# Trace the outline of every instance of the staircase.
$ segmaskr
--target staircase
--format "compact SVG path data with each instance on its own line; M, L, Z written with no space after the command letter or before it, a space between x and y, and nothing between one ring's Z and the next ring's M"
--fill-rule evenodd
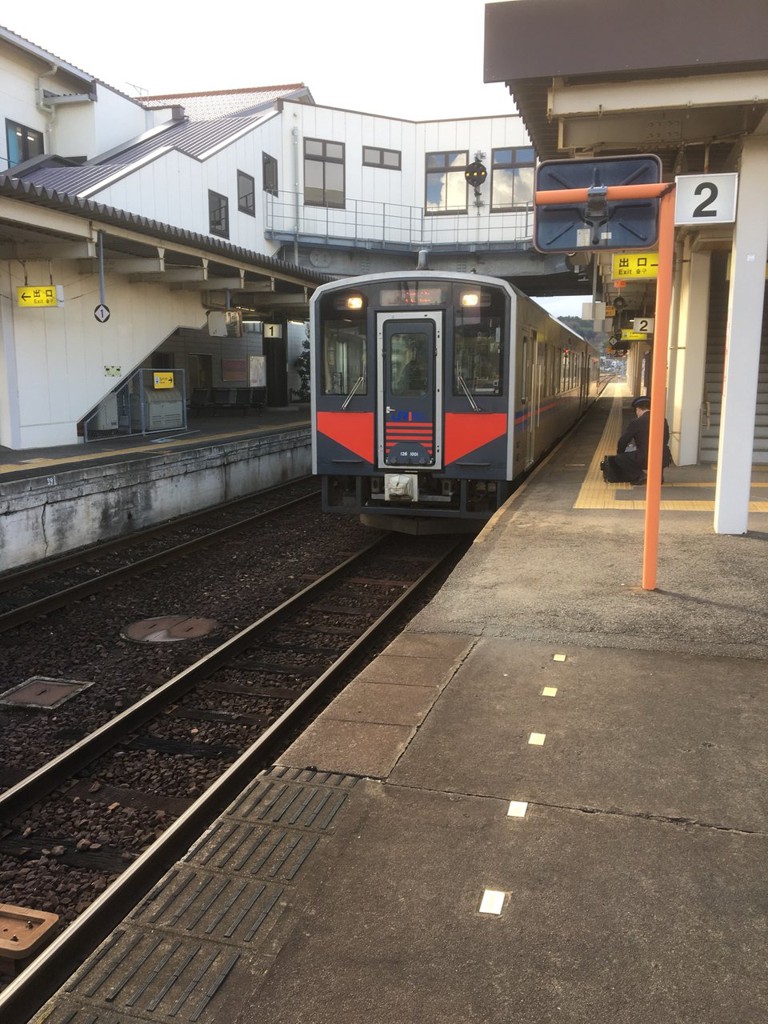
M725 350L725 338L728 304L728 282L725 276L727 260L724 256L712 260L712 276L708 328L707 355L701 418L699 457L700 463L716 463L718 458ZM758 388L752 462L756 464L768 464L768 302L767 298L763 318L761 351L758 373Z

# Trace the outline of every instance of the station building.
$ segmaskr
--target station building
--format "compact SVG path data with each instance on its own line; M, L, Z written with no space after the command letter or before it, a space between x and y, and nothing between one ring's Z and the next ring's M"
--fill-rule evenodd
M332 277L413 266L428 253L429 266L504 276L532 293L583 288L563 257L540 255L531 248L535 152L520 115L420 122L318 106L303 82L215 93L131 98L11 31L0 27L0 92L6 136L0 167L0 445L17 450L66 445L120 433L178 429L195 401L285 406L302 395L296 361L301 357L308 300L315 287ZM466 171L479 164L485 173L470 185Z

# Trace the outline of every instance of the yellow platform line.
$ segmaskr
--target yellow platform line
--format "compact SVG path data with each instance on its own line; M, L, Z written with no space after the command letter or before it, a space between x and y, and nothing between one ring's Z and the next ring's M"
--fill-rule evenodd
M604 481L600 466L603 456L616 453L617 442L621 434L623 417L622 404L623 395L616 393L614 397L607 422L573 507L577 509L618 509L630 511L645 510L645 499L617 499L617 492L635 490L631 484L623 483L608 484ZM662 497L659 508L664 511L714 512L714 500L666 500ZM714 482L703 481L674 484L675 488L713 488ZM749 512L768 512L768 501L749 501ZM765 488L768 483L752 482L752 488Z

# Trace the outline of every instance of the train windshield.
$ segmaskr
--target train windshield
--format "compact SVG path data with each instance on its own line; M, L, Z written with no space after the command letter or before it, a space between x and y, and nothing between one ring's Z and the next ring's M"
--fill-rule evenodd
M326 320L323 325L322 350L322 393L326 395L366 395L368 390L367 362L365 320L355 321L340 320Z
M454 357L453 394L499 395L504 393L503 368L502 322L500 317L464 317L457 315L454 342Z

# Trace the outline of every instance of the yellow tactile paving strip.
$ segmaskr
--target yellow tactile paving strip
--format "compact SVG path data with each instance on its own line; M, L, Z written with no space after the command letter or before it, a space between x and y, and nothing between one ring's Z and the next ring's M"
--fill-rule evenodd
M644 493L641 489L622 483L609 484L604 481L599 465L605 455L615 453L618 439L621 433L623 416L622 409L622 394L615 394L607 423L573 507L577 509L645 510L645 500L620 497L622 492ZM666 511L714 512L714 499L696 500L678 500L664 499L663 490L659 509ZM702 482L673 483L676 490L683 488L712 490L714 482ZM768 501L749 501L749 512L768 512ZM753 482L752 489L768 487L768 482Z

